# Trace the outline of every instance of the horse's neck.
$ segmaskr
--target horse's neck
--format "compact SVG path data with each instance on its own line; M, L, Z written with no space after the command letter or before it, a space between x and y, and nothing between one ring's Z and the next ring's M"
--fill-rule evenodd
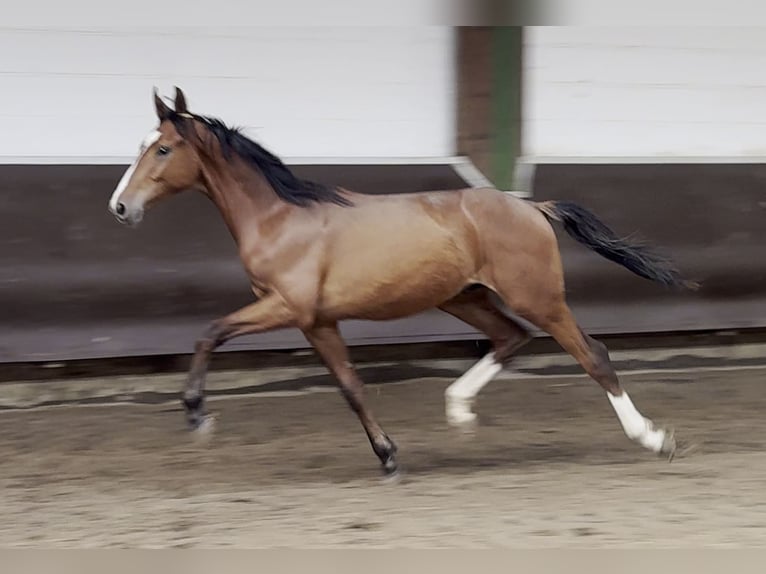
M244 237L263 233L266 221L272 218L276 212L286 206L277 196L262 176L250 169L243 166L218 165L220 166L206 166L203 170L206 182L207 193L220 212L235 241L240 244Z

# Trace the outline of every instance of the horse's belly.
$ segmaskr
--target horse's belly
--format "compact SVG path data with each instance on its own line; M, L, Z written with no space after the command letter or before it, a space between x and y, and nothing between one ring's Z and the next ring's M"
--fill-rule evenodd
M382 252L365 256L355 263L331 270L325 283L320 304L320 313L329 318L337 320L350 318L383 320L403 317L435 307L460 292L471 274L471 266L464 256L451 247L437 252L439 256L429 255L411 249L405 252Z

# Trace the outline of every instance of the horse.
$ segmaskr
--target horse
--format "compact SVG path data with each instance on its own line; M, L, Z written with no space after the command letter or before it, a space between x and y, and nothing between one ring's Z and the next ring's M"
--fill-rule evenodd
M604 390L627 437L654 453L671 458L677 447L672 429L658 427L635 407L611 365L606 346L581 330L565 300L563 269L553 223L562 224L568 234L588 248L644 278L673 288L694 289L672 262L638 241L621 238L583 206L563 201L534 202L491 188L369 195L298 178L277 156L220 119L190 112L184 92L176 87L174 109L166 104L154 88L153 97L158 124L141 143L138 156L119 181L109 201L108 209L120 223L135 227L154 204L186 189L198 189L216 205L235 242L254 295L254 302L212 322L196 342L181 400L189 428L202 432L213 423L204 403L205 378L213 350L235 337L282 328L299 328L337 381L342 394L359 419L386 476L398 473L397 447L366 404L363 383L354 368L337 324L347 319L390 320L437 308L481 331L492 343L492 350L445 391L447 421L453 425L471 424L477 418L471 406L478 393L531 337L522 319L551 335Z

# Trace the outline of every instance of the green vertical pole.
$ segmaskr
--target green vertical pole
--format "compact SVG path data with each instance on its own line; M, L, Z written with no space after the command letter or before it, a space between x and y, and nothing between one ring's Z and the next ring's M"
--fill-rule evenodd
M491 96L491 178L495 186L502 190L510 190L513 183L515 163L521 152L521 88L522 66L522 27L494 27L492 31Z

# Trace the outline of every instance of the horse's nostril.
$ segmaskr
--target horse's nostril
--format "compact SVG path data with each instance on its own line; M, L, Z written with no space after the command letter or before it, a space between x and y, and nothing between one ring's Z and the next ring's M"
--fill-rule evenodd
M126 210L125 204L120 202L116 206L116 211L117 215L122 216L125 214Z

